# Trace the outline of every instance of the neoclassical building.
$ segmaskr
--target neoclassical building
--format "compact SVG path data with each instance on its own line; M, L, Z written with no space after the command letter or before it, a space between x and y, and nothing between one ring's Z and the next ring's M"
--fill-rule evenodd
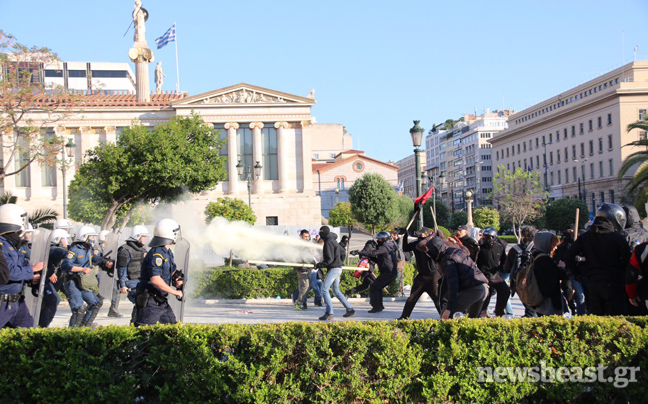
M173 209L186 209L202 213L207 203L221 196L233 197L248 201L248 185L245 175L239 176L237 170L238 163L251 170L258 162L262 167L259 181L252 181L251 204L257 216L257 225L316 225L321 223L320 198L313 189L312 155L318 152L312 146L313 133L326 136L326 125L317 126L310 110L315 103L314 96L303 97L242 83L236 85L192 96L185 94L152 94L150 102L138 102L134 93L97 92L82 96L81 102L71 115L48 130L67 136L75 143L74 163L78 166L82 161L85 152L103 142L115 141L123 129L134 122L153 127L175 116L186 116L194 112L219 131L226 144L221 150L222 155L227 157L227 178L210 191L193 196L189 202L174 205ZM63 173L60 167L47 167L33 164L19 175L6 177L2 185L3 191L9 191L16 195L28 211L43 207L51 207L63 212ZM66 185L71 181L76 167L67 170ZM338 136L342 131L332 130L330 136Z

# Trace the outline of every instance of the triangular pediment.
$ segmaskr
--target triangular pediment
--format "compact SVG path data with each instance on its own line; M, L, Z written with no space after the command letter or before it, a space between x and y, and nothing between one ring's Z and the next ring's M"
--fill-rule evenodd
M216 90L189 97L173 102L173 106L194 106L207 105L222 106L245 105L280 105L284 104L291 105L313 105L316 101L312 98L298 96L252 85L244 83L239 84Z

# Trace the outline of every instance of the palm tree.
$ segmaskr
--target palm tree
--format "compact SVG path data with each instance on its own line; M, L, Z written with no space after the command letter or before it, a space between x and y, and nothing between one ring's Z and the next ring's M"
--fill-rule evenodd
M621 181L626 173L633 167L638 164L638 168L633 175L632 179L625 185L629 193L642 194L648 190L648 139L640 139L623 146L644 147L644 149L631 154L625 159L618 173L618 177ZM648 132L648 120L642 120L628 125L627 130L628 132L634 129L639 129Z
M11 192L7 191L0 195L0 205L9 204L7 203L16 204L17 200L17 196L13 195Z

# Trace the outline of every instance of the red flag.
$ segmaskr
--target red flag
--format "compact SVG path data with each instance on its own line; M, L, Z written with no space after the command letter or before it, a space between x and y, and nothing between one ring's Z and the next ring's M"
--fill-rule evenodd
M426 192L422 195L416 198L414 202L416 207L423 205L431 196L433 192L434 188L435 187L430 187L427 192Z

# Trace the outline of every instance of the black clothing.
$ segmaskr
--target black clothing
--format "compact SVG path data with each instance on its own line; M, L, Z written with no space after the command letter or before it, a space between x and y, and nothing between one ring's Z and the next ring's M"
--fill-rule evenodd
M506 260L505 246L498 240L491 244L482 240L479 244L480 249L478 254L476 263L481 272L489 278L495 278L503 268Z
M368 245L365 245L365 248L359 252L359 256L364 256L369 258L376 263L378 267L381 274L386 273L396 272L395 254L392 248L387 244L382 244L374 248Z
M589 291L588 297L590 313L594 315L624 315L627 298L625 291L625 274L631 255L631 250L624 236L616 232L612 223L604 217L596 217L591 229L580 236L568 250L565 258L568 269L573 272L576 270L576 255L585 256L585 261L581 266L584 270L583 275L587 276Z
M488 281L489 288L489 292L484 303L482 307L482 311L487 311L489 305L493 294L493 290L496 290L496 295L495 316L504 316L505 312L508 301L510 297L510 289L507 283L503 280L499 274L494 275L496 276L491 277L487 277Z
M470 251L470 258L474 261L476 262L478 254L480 250L480 247L477 241L471 237L467 235L463 236L465 237L458 238L464 246Z
M474 262L470 259L469 255L461 250L454 248L447 248L442 253L440 258L441 272L444 277L444 281L447 285L447 297L448 305L444 308L453 313L456 311L456 303L458 292L483 284L488 283L487 279Z
M437 263L433 261L428 254L422 251L416 249L417 244L422 240L418 239L410 244L408 241L408 236L406 233L403 237L403 252L413 252L415 257L417 270L419 274L425 276L429 276L438 271Z
M632 251L636 246L640 244L648 241L648 230L644 229L641 222L639 214L637 210L633 205L628 207L624 207L624 210L627 210L627 220L626 224L625 229L622 234L625 236Z
M318 268L328 268L326 269L340 268L343 266L342 255L342 249L336 240L337 236L335 233L330 233L329 231L324 239L323 254L323 260L315 266Z
M140 242L132 240L127 240L126 243L119 248L117 258L117 267L126 267L127 271L128 279L133 280L139 280L141 273L141 269L142 263L147 252L146 247Z
M550 256L545 254L541 255L540 250L533 253L534 258L533 269L539 288L543 296L547 299L551 299L552 306L557 311L562 312L562 292L567 300L571 300L573 295L573 289L568 275L565 269L559 267L554 260Z
M515 248L511 248L509 252L501 272L506 273L511 273L517 259L518 253ZM523 253L532 242L532 240L517 244Z
M380 310L384 309L383 300L383 289L393 282L396 278L398 274L397 271L386 272L380 271L379 276L371 283L370 288L370 303L373 309Z
M433 301L438 313L442 315L439 305L439 282L441 278L440 272L436 271L428 275L418 274L414 277L411 292L406 302L400 317L402 319L408 319L410 316L416 304L425 291Z

